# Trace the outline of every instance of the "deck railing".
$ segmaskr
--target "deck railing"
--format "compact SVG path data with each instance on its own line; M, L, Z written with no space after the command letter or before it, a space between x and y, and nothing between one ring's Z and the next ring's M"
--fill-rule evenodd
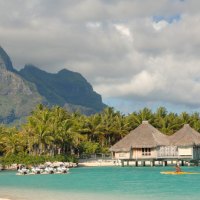
M174 153L172 154L168 153L162 154L164 153L158 153L157 156L159 158L178 158L179 157L178 153Z
M160 158L178 158L178 152L177 147L171 146L168 146L164 147L160 147L160 148L157 152L157 157Z

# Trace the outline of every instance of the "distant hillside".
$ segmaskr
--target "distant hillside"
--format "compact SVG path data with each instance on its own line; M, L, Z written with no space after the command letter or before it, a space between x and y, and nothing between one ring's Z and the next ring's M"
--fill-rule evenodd
M14 120L22 118L23 116L27 116L36 105L43 102L44 100L42 96L38 93L36 88L35 85L30 83L23 79L17 74L15 73L11 63L10 59L2 48L0 48L0 123L12 123Z
M58 105L62 106L71 111L79 110L81 113L89 115L101 111L106 106L102 102L101 96L94 91L92 87L87 81L81 74L64 69L55 74L50 73L43 71L32 65L27 65L21 70L19 72L14 69L11 60L5 51L0 46L0 123L11 123L16 120L23 118L28 115L35 106L40 103L44 103L50 106L54 105Z

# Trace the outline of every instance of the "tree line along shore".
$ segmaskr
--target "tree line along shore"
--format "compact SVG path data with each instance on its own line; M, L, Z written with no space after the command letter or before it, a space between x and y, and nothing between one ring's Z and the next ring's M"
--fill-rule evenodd
M185 124L188 124L197 131L200 132L200 114L196 112L196 113L189 114L185 112L179 114L168 112L166 108L160 107L154 112L147 108L125 115L119 112L110 107L105 108L102 112L89 116L82 115L78 112L70 113L61 107L55 106L50 108L40 104L32 111L31 115L27 117L27 121L19 127L9 127L2 124L0 127L0 165L10 165L14 163L22 163L28 165L32 165L44 163L48 161L53 162L57 161L66 162L73 162L77 163L80 156L100 153L109 154L109 148L142 123L142 121L147 120L156 128L166 135L171 135L178 130Z

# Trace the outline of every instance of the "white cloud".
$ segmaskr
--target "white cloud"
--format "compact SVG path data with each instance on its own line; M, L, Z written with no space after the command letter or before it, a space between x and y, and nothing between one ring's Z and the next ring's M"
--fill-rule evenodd
M118 24L114 25L114 26L119 33L128 38L131 40L133 39L132 36L132 35L128 27L124 25L120 24Z
M99 22L87 22L86 25L86 27L91 28L100 28L101 27L101 23Z
M144 70L145 71L142 71L138 74L134 76L126 83L112 83L109 88L107 88L107 84L98 85L97 90L104 92L104 94L108 97L111 95L115 96L117 93L117 96L129 96L134 95L138 96L145 97L147 96L157 88L159 87L159 84L157 83L161 83L161 80L159 79L163 78L158 74L152 74Z
M152 102L163 102L167 104L182 105L193 107L200 107L200 83L199 79L200 69L200 63L199 59L200 55L200 26L198 26L200 19L200 15L199 11L200 1L192 0L188 1L170 0L157 0L153 3L147 0L112 0L108 1L102 0L80 0L76 1L68 0L60 0L56 2L52 0L32 0L28 1L22 0L12 0L8 1L0 0L0 32L1 44L9 54L13 61L14 65L20 68L27 63L32 63L48 71L55 72L65 67L72 70L82 73L94 86L95 90L103 95L103 97L125 99L129 101L136 99L145 103ZM181 15L181 19L172 21L173 23L164 20L177 15ZM161 21L154 21L154 16L160 16Z
M163 20L162 20L158 22L153 22L153 28L157 31L159 31L167 27L168 23L167 21Z

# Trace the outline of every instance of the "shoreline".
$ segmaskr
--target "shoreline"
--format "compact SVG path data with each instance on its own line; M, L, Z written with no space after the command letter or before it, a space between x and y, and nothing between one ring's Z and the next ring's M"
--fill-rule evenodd
M10 200L12 199L4 198L0 198L0 200Z
M79 160L78 165L78 167L96 167L101 166L103 167L106 166L104 167L109 166L121 166L121 163L119 161L115 160L106 160L100 159L98 160Z
M43 163L37 165L39 166L43 166L41 167L47 166L48 166L48 165L53 167L57 167L61 165L63 165L67 167L68 168L74 168L78 166L77 163L69 162L47 162ZM9 170L17 170L18 166L20 166L24 164L19 164L13 163L13 164L5 166L0 167L0 171ZM31 167L34 165L29 165L31 166L27 165L29 166L27 167Z

